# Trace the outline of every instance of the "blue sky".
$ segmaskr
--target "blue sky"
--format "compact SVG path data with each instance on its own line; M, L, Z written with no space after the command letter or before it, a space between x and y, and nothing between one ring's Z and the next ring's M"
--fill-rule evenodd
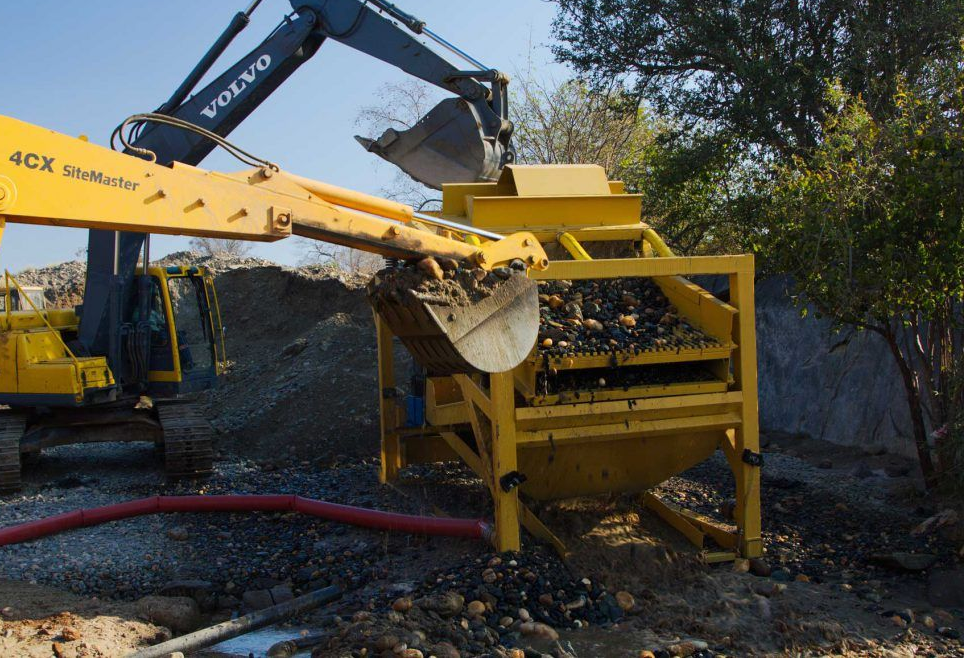
M5 63L0 113L72 135L86 134L93 141L105 145L113 128L130 114L153 110L170 95L235 13L245 7L249 0L197 0L65 2L61 0L32 0L28 2L5 2L0 15L5 31L0 44L0 60ZM365 151L353 140L359 108L374 103L382 85L408 79L401 71L330 40L230 136L232 140L248 150L279 163L285 170L373 194L391 183L395 169ZM553 62L548 47L555 5L543 0L489 0L477 3L460 0L397 0L398 6L424 20L430 28L487 64L511 74L526 69L529 60L535 70L559 77L566 72ZM86 230L8 224L0 246L0 267L13 271L73 259L86 244ZM287 0L264 0L249 25L214 67L208 79L220 73L260 42L292 7ZM293 265L303 257L303 247L293 238L281 242L255 245L253 255ZM155 236L151 254L157 256L188 247L186 238ZM206 168L231 171L244 167L217 151L200 164Z

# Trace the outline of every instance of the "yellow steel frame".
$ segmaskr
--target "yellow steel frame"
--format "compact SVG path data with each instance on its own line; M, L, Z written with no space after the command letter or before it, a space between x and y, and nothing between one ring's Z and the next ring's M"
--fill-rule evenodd
M610 465L606 455L619 453L629 461L625 477L613 471L609 484L578 483L576 491L557 481L541 481L551 476L528 469L531 481L520 487L525 494L535 492L538 499L607 491L634 491L658 485L662 471L677 472L709 456L706 446L723 450L735 478L737 491L736 528L727 530L662 503L652 495L645 499L646 505L700 546L709 535L726 550L706 554L709 561L762 554L760 531L760 469L741 460L745 450L759 453L753 281L754 256L744 256L643 258L569 261L552 261L545 271L531 273L537 279L584 279L652 276L665 277L711 273L729 275L731 288L730 304L735 310L730 327L732 378L727 382L656 387L632 399L632 413L626 400L594 396L594 402L518 406L516 394L524 392L522 366L515 372L484 377L459 375L452 378L459 393L445 402L434 398L436 387L431 385L427 402L427 426L417 430L400 431L400 410L387 391L395 391L391 352L392 336L381 322L378 326L380 385L382 392L382 481L394 481L404 464L459 457L486 483L494 502L495 524L494 542L498 550L519 550L519 525L563 551L562 544L519 499L519 488L504 489L500 480L525 464L535 463L530 451L553 444L555 450L576 449L585 469ZM650 472L646 463L655 455L666 455L666 462ZM469 423L475 445L471 447L457 427ZM428 436L440 436L445 443L426 446ZM665 447L640 448L661 440Z
M608 353L528 360L511 372L482 376L459 375L428 380L426 399L426 424L421 428L403 428L404 415L394 396L392 337L383 322L377 321L382 409L382 482L393 481L406 464L459 458L483 480L494 502L494 544L499 551L520 549L520 526L565 554L566 548L522 501L520 495L542 500L610 492L643 492L722 449L734 476L738 495L733 527L725 527L664 502L651 493L644 493L643 504L701 548L710 536L722 549L703 553L708 562L761 555L760 469L742 457L759 453L754 304L754 261L751 255L675 257L657 233L639 221L639 198L624 194L622 183L605 180L601 168L583 166L538 168L510 166L497 183L445 185L441 216L505 233L524 228L543 243L560 243L574 260L552 260L544 270L529 272L537 280L651 277L689 320L717 340L717 345L616 356L619 366L704 360L717 380L594 392L591 401L573 394L536 395L533 384L537 369L612 367L615 358ZM581 243L629 241L645 257L592 259ZM728 305L682 278L700 274L728 275L731 293ZM510 479L519 470L528 480Z

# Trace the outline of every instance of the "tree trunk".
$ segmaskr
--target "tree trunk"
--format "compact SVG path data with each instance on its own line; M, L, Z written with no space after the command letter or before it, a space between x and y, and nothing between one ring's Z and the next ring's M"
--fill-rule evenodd
M914 441L920 465L926 488L933 489L936 477L933 461L928 443L923 411L918 391L914 381L915 377L910 365L901 350L896 337L889 329L880 332L887 342L901 373L912 423Z

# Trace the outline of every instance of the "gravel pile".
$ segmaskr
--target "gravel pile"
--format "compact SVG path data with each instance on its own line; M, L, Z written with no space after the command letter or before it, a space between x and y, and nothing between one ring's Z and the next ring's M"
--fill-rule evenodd
M540 353L555 356L621 353L637 354L646 351L717 346L720 342L691 325L668 300L654 282L647 278L565 281L540 281L540 330L538 342Z

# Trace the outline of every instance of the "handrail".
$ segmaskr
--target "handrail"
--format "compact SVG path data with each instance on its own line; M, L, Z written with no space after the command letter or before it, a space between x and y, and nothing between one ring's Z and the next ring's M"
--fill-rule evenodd
M53 334L69 356L74 365L80 370L80 362L63 340L59 331L55 330L44 315L26 294L15 277L5 270L5 280L7 288L7 316L9 322L10 304L9 294L11 281L15 285L22 299L26 300L35 314L41 319L46 326Z

